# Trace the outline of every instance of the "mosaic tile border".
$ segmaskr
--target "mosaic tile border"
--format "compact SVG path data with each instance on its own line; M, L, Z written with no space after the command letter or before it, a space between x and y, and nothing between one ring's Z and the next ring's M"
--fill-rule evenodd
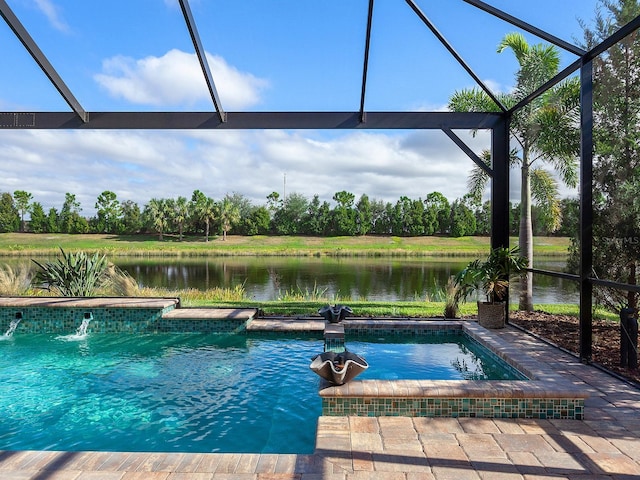
M334 398L322 398L322 416L399 416L422 417L443 417L456 418L460 417L493 418L559 419L584 420L584 399L522 398L513 399L503 398L400 398L379 397L359 398Z
M196 318L163 318L164 314L175 308L172 306L161 309L132 308L110 308L18 307L0 307L0 333L7 330L11 321L15 318L17 312L22 313L22 319L18 327L17 333L43 333L62 334L75 332L82 322L85 312L89 312L94 316L87 329L88 333L243 333L248 323L248 319L208 319L204 320Z
M173 309L173 305L162 309L134 308L96 308L84 307L80 308L46 307L23 307L0 307L0 331L7 329L17 312L22 312L22 319L15 333L54 333L59 334L74 333L82 322L85 312L89 312L94 316L86 330L90 333L144 333L153 332L163 314Z

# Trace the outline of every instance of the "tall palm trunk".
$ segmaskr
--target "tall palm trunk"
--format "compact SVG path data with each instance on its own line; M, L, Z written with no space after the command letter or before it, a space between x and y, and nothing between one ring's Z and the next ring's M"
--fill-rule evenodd
M531 194L530 167L528 160L528 152L523 147L523 157L521 169L521 179L522 183L521 192L520 217L519 234L519 247L521 256L527 258L527 263L530 268L533 264L533 236L532 227ZM532 278L533 274L527 271L521 278L521 288L519 302L519 309L525 311L533 311Z

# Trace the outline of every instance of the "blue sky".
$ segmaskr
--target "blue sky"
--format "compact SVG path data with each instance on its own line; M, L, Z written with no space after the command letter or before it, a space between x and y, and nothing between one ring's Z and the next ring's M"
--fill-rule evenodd
M48 209L61 207L66 191L76 195L86 215L93 215L96 197L104 190L113 190L120 200L135 200L142 207L151 197L189 197L195 188L218 200L227 193L239 192L261 205L271 191L283 192L285 174L287 193L295 192L328 200L340 189L393 202L403 194L416 199L438 190L453 200L466 192L466 176L472 164L442 132L322 131L0 131L0 157L3 166L0 191L27 190ZM359 105L368 0L191 0L190 3L223 107L226 111L358 111ZM7 0L9 4L86 111L207 111L213 109L177 0ZM452 92L475 84L403 0L377 0L375 4L365 110L372 111L443 110ZM495 53L502 36L517 29L459 0L417 0L419 6L484 82L497 91L509 91L518 65L510 52ZM68 107L4 22L0 21L0 69L0 111L69 111ZM582 38L578 17L590 23L598 0L488 0L490 4L570 42ZM459 133L478 151L488 146L487 137ZM517 197L517 175L513 175L513 198ZM576 58L563 53L563 66ZM541 41L527 34L530 44Z

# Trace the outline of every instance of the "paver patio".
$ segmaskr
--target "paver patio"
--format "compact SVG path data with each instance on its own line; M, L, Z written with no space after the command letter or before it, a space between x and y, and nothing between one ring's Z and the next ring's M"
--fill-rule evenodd
M356 417L323 417L319 419L315 453L311 455L76 452L40 452L0 451L0 479L5 480L73 480L78 479L115 480L244 479L249 480L320 479L353 480L365 479L404 480L434 479L438 480L491 479L607 479L628 480L640 478L640 391L592 366L583 365L576 359L509 326L496 334L562 374L568 381L588 386L592 396L586 401L586 420L545 420L460 418Z

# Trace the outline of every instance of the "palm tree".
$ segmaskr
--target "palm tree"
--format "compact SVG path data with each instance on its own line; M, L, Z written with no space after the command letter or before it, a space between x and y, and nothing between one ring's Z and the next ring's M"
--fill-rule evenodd
M163 234L168 225L169 213L167 210L167 201L164 199L160 199L152 198L147 205L145 211L151 227L158 233L158 240L163 242Z
M238 223L240 219L240 211L237 205L234 204L230 198L227 195L222 201L220 205L220 209L219 213L223 232L223 241L226 241L227 234L233 225Z
M189 207L187 198L180 195L173 204L173 213L174 221L177 223L179 231L179 241L182 241L183 235L184 226L189 216Z
M541 167L541 163L551 166L566 185L574 188L577 184L577 159L579 152L579 79L569 78L514 112L511 121L511 135L518 145L511 153L511 165L520 167L521 183L519 247L521 255L527 259L529 265L533 265L532 199L543 210L545 218L549 219L551 229L558 229L561 221L558 185L552 172ZM557 74L559 70L559 52L555 46L541 44L529 45L521 33L510 33L504 37L497 49L499 54L508 48L512 50L519 64L515 87L511 93L498 95L500 101L509 108L515 105ZM454 111L498 111L498 107L485 92L476 88L455 92L449 102L449 108ZM529 271L522 279L519 309L533 310L532 289L532 275ZM475 167L469 179L469 187L472 194L481 197L488 179L482 168ZM488 166L491 162L490 153L484 151L481 158Z

